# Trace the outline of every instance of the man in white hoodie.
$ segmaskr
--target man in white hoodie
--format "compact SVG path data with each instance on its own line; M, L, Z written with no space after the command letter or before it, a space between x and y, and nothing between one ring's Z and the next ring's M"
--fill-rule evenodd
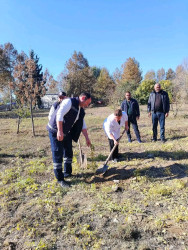
M110 147L110 151L112 150L115 144L118 144L118 140L120 136L120 130L122 126L124 126L126 131L128 131L128 118L127 114L120 109L116 109L113 114L109 115L105 120L103 124L103 127L106 134L108 138ZM115 162L119 161L118 160L118 150L119 152L118 145L117 146L112 155L112 160Z

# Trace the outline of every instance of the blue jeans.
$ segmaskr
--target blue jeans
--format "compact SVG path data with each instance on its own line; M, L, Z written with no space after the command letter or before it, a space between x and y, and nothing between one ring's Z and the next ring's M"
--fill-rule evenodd
M49 132L49 139L50 137L52 155L54 172L56 177L58 181L64 180L64 175L71 174L72 172L72 159L73 155L72 146L72 138L70 134L66 135L63 140L64 141L58 141L57 138L57 133ZM64 159L64 173L62 171L62 164Z
M157 131L158 121L160 125L160 138L161 140L165 140L165 113L161 112L154 112L156 113L152 113L152 117L153 129L153 140L157 140Z

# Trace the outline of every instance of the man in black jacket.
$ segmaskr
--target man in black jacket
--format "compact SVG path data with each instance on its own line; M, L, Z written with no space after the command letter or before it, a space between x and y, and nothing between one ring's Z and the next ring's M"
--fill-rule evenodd
M49 136L51 144L51 148L53 161L54 172L58 182L62 187L70 187L69 183L63 179L72 176L72 161L73 155L72 144L72 140L76 142L78 141L81 131L85 137L87 146L92 146L87 132L87 128L84 119L85 113L84 108L88 107L91 102L91 97L89 93L82 93L79 97L75 98L65 98L53 113L49 122L47 126L47 130L49 131ZM63 162L64 164L64 172L63 174L62 167Z
M121 109L127 113L128 117L128 124L129 128L127 132L128 140L130 142L131 142L130 125L131 123L132 125L138 142L141 143L140 134L138 129L137 120L139 119L140 115L139 107L138 103L136 99L131 98L131 94L128 90L125 94L125 98L126 98L122 103L121 105Z
M162 142L165 142L165 118L168 117L170 106L169 100L168 93L164 91L161 89L161 85L158 83L156 83L154 87L154 91L150 93L150 94L148 102L148 107L149 116L150 118L152 112L153 135L153 140L151 141L157 141L157 129L158 123L159 121L160 127L160 138Z

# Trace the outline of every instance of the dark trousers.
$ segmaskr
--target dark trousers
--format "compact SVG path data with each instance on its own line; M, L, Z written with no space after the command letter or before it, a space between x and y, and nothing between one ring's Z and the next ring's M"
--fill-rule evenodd
M127 132L128 139L131 140L130 127L130 125L131 123L133 128L138 141L140 141L140 134L137 123L136 117L128 116L128 124L129 128Z
M64 175L65 173L65 176L72 173L72 159L73 155L72 146L72 138L70 134L66 135L63 140L64 141L58 141L57 138L57 134L55 133L49 132L49 139L50 137L52 155L54 172L56 177L58 181L64 180ZM64 174L63 175L62 169L62 165L64 159Z
M111 157L112 161L113 160L116 158L118 158L118 155L119 149L117 144L116 148L113 153ZM114 141L113 140L108 138L109 141L110 151L113 149L114 145Z
M157 140L157 131L158 121L160 125L160 138L161 140L165 140L165 114L162 112L154 112L156 113L152 113L152 117L153 129L153 140Z

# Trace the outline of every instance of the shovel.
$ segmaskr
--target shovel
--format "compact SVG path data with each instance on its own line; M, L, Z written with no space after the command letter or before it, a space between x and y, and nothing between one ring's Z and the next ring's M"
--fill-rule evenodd
M79 154L80 162L81 167L86 167L87 165L87 158L85 154L83 154L80 142L80 139L78 139L79 150Z
M102 168L97 169L96 174L103 174L104 175L108 169L109 166L107 164L112 155L118 144L115 144L106 160ZM120 141L122 137L126 130L123 130L122 134L121 135L118 140L118 143Z

